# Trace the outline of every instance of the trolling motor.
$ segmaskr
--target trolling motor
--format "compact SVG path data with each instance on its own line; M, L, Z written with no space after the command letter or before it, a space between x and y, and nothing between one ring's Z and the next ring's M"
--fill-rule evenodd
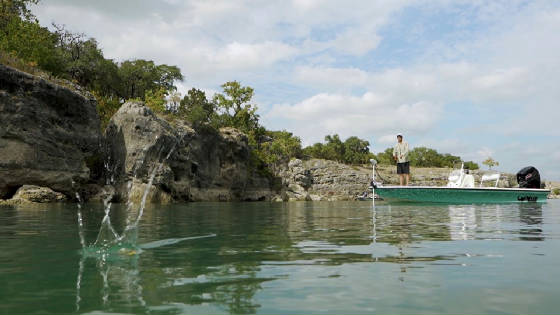
M369 188L374 188L374 189L382 186L383 185L379 182L376 182L375 177L376 172L379 175L375 167L377 165L377 161L374 159L370 159L370 163L372 164L372 179L370 183Z
M532 166L527 166L519 171L516 176L520 188L541 188L541 183L539 171L534 167Z

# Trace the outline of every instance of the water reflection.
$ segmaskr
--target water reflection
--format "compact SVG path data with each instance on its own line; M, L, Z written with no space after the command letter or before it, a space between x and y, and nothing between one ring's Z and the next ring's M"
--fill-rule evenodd
M5 301L16 302L23 291L26 296L41 297L46 292L72 292L70 296L54 300L59 305L68 304L71 309L45 304L43 313L78 313L99 311L122 313L221 313L252 314L263 310L263 296L290 291L297 283L303 287L317 285L322 287L352 285L348 280L348 266L362 266L376 277L383 277L391 287L390 278L404 286L418 280L418 271L435 266L467 266L475 259L497 257L500 253L464 246L472 241L545 241L542 204L495 205L450 205L378 204L373 209L370 202L295 202L291 203L204 203L147 207L140 228L139 243L144 244L140 253L122 253L114 259L74 255L80 244L73 223L74 212L64 208L40 212L24 208L11 208L1 213L2 228L0 234L12 240L0 245L0 258L16 253L0 266L2 274L17 273L20 278L13 278L5 297ZM84 211L85 236L89 242L96 237L102 213L90 207ZM112 221L118 230L126 225L125 210L116 208L112 212ZM39 279L47 274L54 274L57 280L44 284L30 285L33 279ZM11 308L5 302L2 313L31 313L34 309ZM55 264L38 265L50 257L58 256ZM40 238L30 232L43 231ZM190 237L212 235L206 238Z
M519 213L520 221L527 225L519 230L520 238L521 240L534 241L543 241L544 239L542 227L543 223L542 204L519 204Z

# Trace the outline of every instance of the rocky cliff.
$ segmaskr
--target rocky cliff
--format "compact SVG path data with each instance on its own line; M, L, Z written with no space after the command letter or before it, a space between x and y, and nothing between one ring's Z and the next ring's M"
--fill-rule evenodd
M87 92L80 91L78 87L71 88L52 83L41 78L24 73L0 64L0 199L10 198L23 185L35 185L48 187L68 195L73 195L72 181L82 184L91 181L94 176L90 165L98 151L101 137L99 119L96 109L95 99Z
M151 202L184 201L205 201L268 200L272 194L268 178L261 175L251 168L248 141L244 134L232 128L223 128L218 131L209 128L196 131L181 121L177 121L172 125L156 115L141 102L128 102L122 106L112 118L106 131L108 154L108 177L113 180L109 183L115 186L117 199L124 200L128 198L139 200L153 176L152 188L147 197Z
M353 200L357 195L361 195L368 187L371 175L364 171L363 167L354 167L327 160L313 159L305 161L296 159L289 162L287 166L277 171L277 176L282 179L282 186L281 195L275 199L279 198L285 201L306 200L312 200L316 201L323 200Z

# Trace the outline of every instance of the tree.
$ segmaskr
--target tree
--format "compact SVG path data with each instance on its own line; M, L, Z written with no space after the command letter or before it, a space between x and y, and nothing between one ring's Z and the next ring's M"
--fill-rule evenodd
M344 162L350 164L363 164L367 163L370 157L369 146L369 142L365 140L359 138L355 136L353 136L346 139L344 143Z
M332 160L340 162L343 162L344 160L345 147L338 134L328 135L324 138L326 143L324 147L324 155L326 159Z
M15 17L20 18L24 20L31 21L35 20L35 16L31 12L31 10L27 7L31 4L37 4L40 0L0 0L0 28L4 27L8 21Z
M256 113L257 107L250 103L252 99L254 91L251 87L244 87L237 81L225 82L222 86L224 93L216 93L213 100L219 115L217 121L217 126L228 126L237 128L246 133L248 133L252 130L256 130L259 126L259 115Z
M493 158L489 157L484 161L482 163L485 165L491 170L493 166L499 166L499 162L494 160Z
M303 154L304 156L312 158L325 159L325 157L323 153L324 151L324 145L321 143L316 143L311 146L308 146L303 149Z
M376 159L379 164L388 165L396 165L396 163L393 157L393 148L387 148L382 152L378 153L374 158Z
M59 73L62 67L62 57L56 45L57 37L46 28L42 27L35 21L30 21L22 19L18 16L13 16L2 22L3 26L0 29L0 50L20 59L29 64L56 74Z
M369 142L354 136L349 137L343 143L337 133L333 135L327 135L325 138L325 144L321 143L316 143L303 149L302 154L307 157L332 160L348 164L361 164L368 163L369 159L376 156L369 151Z
M272 164L280 162L286 162L293 158L301 158L302 154L301 139L290 132L284 131L269 131L265 134L271 139L263 143L260 145L261 156L264 162L268 164Z
M204 91L199 90L195 88L193 88L187 92L187 93L180 102L180 104L177 115L181 118L186 120L192 123L195 128L210 122L212 118L215 114L215 105L207 100L206 96Z
M97 101L97 110L100 116L101 126L102 130L104 130L108 124L109 121L113 115L117 112L121 105L121 104L118 98L113 96L106 96L102 95L95 91L91 91Z
M145 93L144 99L147 106L155 112L158 113L162 113L166 111L166 101L167 91L162 87L155 90L147 90Z
M479 165L476 163L472 161L466 161L465 163L464 161L464 166L466 169L475 170L479 169Z
M176 90L174 83L177 80L183 80L183 76L177 66L157 65L151 60L136 59L137 60L128 60L121 63L119 67L119 77L121 81L118 93L121 98L126 99L138 98L143 99L148 90L156 91L161 88L165 90L167 95L168 92Z

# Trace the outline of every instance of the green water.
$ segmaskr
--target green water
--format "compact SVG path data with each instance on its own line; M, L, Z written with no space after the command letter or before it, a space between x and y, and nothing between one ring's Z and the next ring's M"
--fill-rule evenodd
M203 203L151 206L146 209L139 226L137 247L122 251L116 250L109 255L86 254L80 249L75 204L8 207L0 207L0 314L124 313L179 314L254 313L275 314L314 313L458 313L465 314L494 313L555 314L560 307L560 200L551 200L545 204L483 205L449 205L377 204L374 211L370 202ZM103 215L102 205L86 204L83 208L86 241L89 245L95 241ZM112 209L111 218L118 233L124 228L125 216L123 208Z

